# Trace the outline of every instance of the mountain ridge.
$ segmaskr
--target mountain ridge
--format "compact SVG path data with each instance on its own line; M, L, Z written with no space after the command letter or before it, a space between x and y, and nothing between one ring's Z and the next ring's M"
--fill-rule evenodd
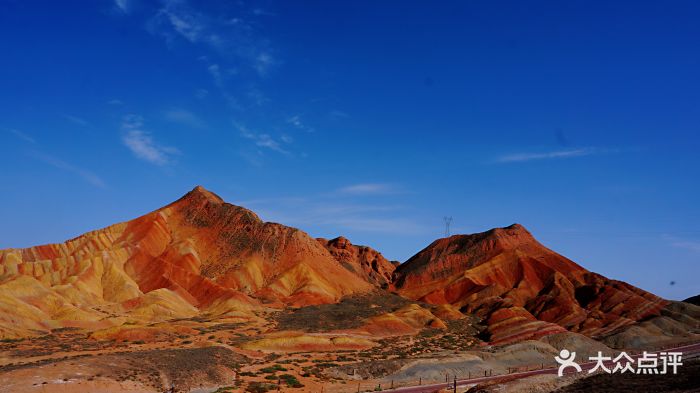
M594 273L540 244L524 226L517 224L468 235L456 235L436 240L402 264L393 263L371 247L354 245L345 237L315 239L300 229L265 221L252 211L226 202L216 194L198 185L176 201L139 217L80 235L68 241L20 249L0 250L0 302L5 312L0 318L0 335L10 337L63 327L77 327L89 330L107 329L128 324L145 324L181 318L216 318L242 322L260 321L268 311L337 303L342 299L383 289L418 303L366 321L367 329L391 332L390 326L402 326L401 331L414 331L422 326L446 326L437 315L450 320L476 315L486 324L485 338L492 343L506 343L569 331L594 337L605 336L647 319L657 317L669 302L641 289ZM418 304L434 305L436 314Z

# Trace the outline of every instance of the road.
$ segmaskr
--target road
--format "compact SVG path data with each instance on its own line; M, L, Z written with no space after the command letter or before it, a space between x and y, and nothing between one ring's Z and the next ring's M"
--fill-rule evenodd
M457 386L471 385L496 380L500 378L506 377L518 379L536 375L549 374L558 374L558 367L556 368L550 368L492 376L457 380ZM405 387L385 391L405 393L430 393L435 391L453 386L453 383L439 383L439 384ZM693 344L648 353L673 352L683 352L683 359L688 355L700 353L700 343ZM591 369L595 366L596 362L579 363L583 373ZM565 375L576 373L575 368L569 367L565 371ZM604 363L607 368L612 369L615 362L609 361ZM636 359L642 355L630 355L631 358Z

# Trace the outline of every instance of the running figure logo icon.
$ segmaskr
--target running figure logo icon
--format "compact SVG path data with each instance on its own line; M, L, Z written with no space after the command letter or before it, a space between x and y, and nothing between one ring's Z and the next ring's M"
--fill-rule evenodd
M558 376L562 378L564 371L567 367L571 367L575 368L577 372L581 372L582 370L579 364L577 364L574 360L576 356L576 352L571 352L566 349L561 349L559 356L555 356L555 360L560 364L558 371Z

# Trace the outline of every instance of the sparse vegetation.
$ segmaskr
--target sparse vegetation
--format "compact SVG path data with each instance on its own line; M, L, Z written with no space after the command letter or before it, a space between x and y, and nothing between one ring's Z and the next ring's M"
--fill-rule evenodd
M287 368L284 367L279 364L275 364L275 365L267 367L260 369L260 372L267 373L274 373L278 371L287 371Z
M368 294L350 296L342 299L340 303L309 306L283 312L278 314L278 329L283 330L324 331L355 328L362 325L364 319L394 311L412 302L397 295L384 292L373 292Z
M296 388L300 388L304 386L305 385L301 384L295 376L288 374L282 374L281 376L280 374L280 379L286 383L288 387Z

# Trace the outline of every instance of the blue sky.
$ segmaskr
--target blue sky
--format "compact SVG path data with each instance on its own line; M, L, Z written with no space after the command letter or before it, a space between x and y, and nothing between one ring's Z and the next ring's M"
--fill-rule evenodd
M504 1L404 2L218 2L121 0L72 3L0 0L0 164L0 248L21 247L64 240L93 229L135 217L166 204L199 184L260 214L263 219L299 227L318 237L345 235L355 243L372 245L390 258L403 261L444 233L443 216L453 216L452 233L470 233L519 222L545 244L589 269L677 300L700 293L700 208L698 201L700 170L700 4L696 2L597 1L535 2Z

